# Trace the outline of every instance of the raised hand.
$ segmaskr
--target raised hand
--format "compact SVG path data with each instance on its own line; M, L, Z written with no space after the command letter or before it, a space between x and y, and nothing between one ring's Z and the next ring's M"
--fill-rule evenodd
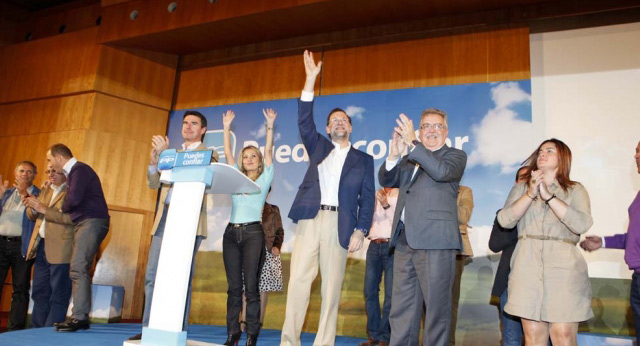
M223 115L223 127L225 130L230 129L230 126L233 121L235 117L235 113L233 111L229 110L227 110Z
M531 177L529 181L529 187L527 193L528 193L530 197L534 197L534 198L538 196L540 188L539 189L540 186L543 182L543 172L539 170L536 170L531 172Z
M408 118L405 114L401 113L396 121L398 125L395 129L395 132L399 134L402 138L403 142L407 145L411 145L412 141L416 139L415 130L412 120Z
M4 194L9 187L9 183L8 180L5 180L2 184L2 175L0 175L0 197Z
M377 191L375 195L376 198L380 204L383 207L388 205L387 194L384 189L381 189Z
M16 178L14 184L14 186L17 190L20 195L20 196L24 197L28 195L28 191L26 190L30 187L29 186L26 180L21 178Z
M398 159L404 152L406 148L406 145L403 140L400 134L396 133L395 128L392 134L392 142L390 146L389 154L388 158L390 161L394 161Z
M150 156L151 164L157 164L160 153L164 150L168 149L169 147L169 140L167 136L154 135L153 137L152 135L152 148Z
M29 197L23 198L23 204L27 207L29 207L39 213L44 214L46 210L46 205L41 202L35 197L31 196Z
M272 126L274 123L277 116L277 112L273 111L275 110L268 108L270 109L263 109L263 115L264 115L267 122L268 127L272 127Z
M320 72L322 67L322 61L320 61L316 64L314 59L313 57L313 53L307 50L305 50L304 55L304 62L307 79L311 78L315 80L315 79Z

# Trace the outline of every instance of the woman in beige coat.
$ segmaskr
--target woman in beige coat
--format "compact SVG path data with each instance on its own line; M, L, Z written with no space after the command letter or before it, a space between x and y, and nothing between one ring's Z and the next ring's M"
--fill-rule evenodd
M589 197L585 189L580 183L570 180L571 151L561 140L551 139L542 143L526 162L531 172L526 183L519 183L512 188L504 207L498 214L498 221L503 228L512 228L517 225L519 238L511 260L511 271L508 284L508 300L505 310L509 314L521 317L527 346L546 345L550 335L553 346L577 345L578 323L592 317L591 304L591 292L586 263L576 245L580 238L592 225Z

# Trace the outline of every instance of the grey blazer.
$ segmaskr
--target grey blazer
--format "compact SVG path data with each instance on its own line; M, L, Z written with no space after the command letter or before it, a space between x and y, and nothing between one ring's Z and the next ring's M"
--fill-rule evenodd
M382 164L379 173L379 182L383 187L399 187L399 194L393 224L391 243L391 248L395 247L398 236L397 230L402 212L406 207L404 221L407 243L413 249L461 249L461 240L458 222L457 207L458 187L466 165L467 157L464 151L445 146L434 152L427 149L422 145L418 145L391 170L387 172L386 163ZM412 177L417 162L419 166L416 175Z

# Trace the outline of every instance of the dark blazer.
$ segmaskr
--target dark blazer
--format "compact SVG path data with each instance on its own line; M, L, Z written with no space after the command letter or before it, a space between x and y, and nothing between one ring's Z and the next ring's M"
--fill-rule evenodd
M26 207L23 216L22 224L21 247L22 256L26 258L27 252L28 244L32 234L34 228L35 222L28 218L27 211ZM12 195L16 188L13 187L6 190L4 194L0 199L0 213L1 215L4 206L9 197ZM33 185L33 187L31 195L37 197L38 197L41 191L37 186Z
M379 173L380 184L385 187L395 187L399 188L398 200L395 212L390 247L394 249L398 236L397 229L403 209L406 208L404 221L407 243L413 249L461 249L461 238L459 229L457 205L458 187L465 169L467 157L464 151L446 146L432 152L422 145L417 145L409 154L402 158L400 162L391 170L387 172L386 163L382 164ZM420 164L419 168L412 180L416 162Z
M262 215L262 223L265 239L265 245L269 253L274 246L280 250L283 242L284 232L280 212L277 206L265 202Z
M65 201L62 208L62 212L70 214L73 222L76 223L90 218L109 219L109 215L100 180L98 176L92 168L86 164L78 161L71 169L67 178L67 193Z
M354 229L362 229L366 234L371 226L375 202L375 187L372 156L351 147L347 155L340 178L338 197L339 201L338 222L339 242L344 249L348 248L349 242ZM313 102L298 101L298 122L301 138L309 156L309 166L288 215L295 223L302 219L313 219L319 211L321 202L321 194L319 180L318 166L329 154L335 148L331 141L318 133L313 118Z
M492 296L500 297L507 287L509 274L510 274L510 261L518 239L517 227L506 229L499 225L497 218L495 218L489 241L489 247L492 252L502 252L491 293Z

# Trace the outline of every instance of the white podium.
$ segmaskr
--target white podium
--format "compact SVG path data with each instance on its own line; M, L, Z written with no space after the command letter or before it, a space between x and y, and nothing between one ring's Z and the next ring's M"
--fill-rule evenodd
M174 150L164 150L158 163L161 171L161 182L174 184L167 216L157 271L148 327L143 328L142 339L137 341L125 341L123 345L173 346L198 345L218 345L209 343L187 340L187 332L182 330L193 252L203 196L207 193L225 194L236 193L253 193L261 191L259 186L232 166L219 163L209 164L212 151L195 151L178 153Z

